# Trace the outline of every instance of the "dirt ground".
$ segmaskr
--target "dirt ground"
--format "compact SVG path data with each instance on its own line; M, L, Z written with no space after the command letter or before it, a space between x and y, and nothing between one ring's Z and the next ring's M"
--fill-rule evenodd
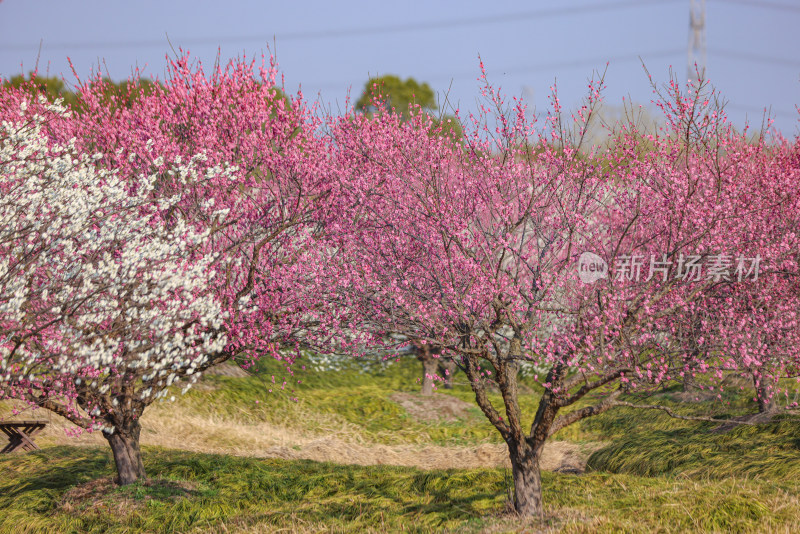
M392 394L389 398L403 407L409 415L418 420L427 421L455 422L461 419L469 419L477 408L476 406L449 395L436 394L429 396L399 392Z

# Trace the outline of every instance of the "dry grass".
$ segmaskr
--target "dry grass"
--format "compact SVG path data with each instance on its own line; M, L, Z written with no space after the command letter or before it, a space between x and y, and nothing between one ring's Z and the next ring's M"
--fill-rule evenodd
M169 501L176 502L183 498L190 497L196 493L196 484L184 481L174 481L157 478L150 478L131 488L120 488L114 481L114 477L102 477L73 487L64 493L58 507L62 511L68 514L89 513L99 513L104 509L112 510L121 515L128 515L132 513L144 511L154 497ZM135 493L143 491L147 492L140 496Z
M427 469L498 467L510 467L505 444L484 443L473 446L447 446L404 444L392 445L370 442L350 423L329 418L324 421L327 433L308 433L266 422L249 422L245 412L227 418L211 415L199 415L182 404L158 403L148 408L142 419L141 444L202 453L227 454L246 457L300 459L355 465L388 465L414 467ZM569 442L555 441L547 444L540 464L543 469L552 471L583 472L590 449ZM61 417L45 412L40 412L50 423L35 440L40 446L63 445L106 446L106 440L98 433L85 433L77 437L66 436L65 430L72 426ZM454 398L441 396L444 401L464 402ZM308 413L307 418L322 418L321 414Z

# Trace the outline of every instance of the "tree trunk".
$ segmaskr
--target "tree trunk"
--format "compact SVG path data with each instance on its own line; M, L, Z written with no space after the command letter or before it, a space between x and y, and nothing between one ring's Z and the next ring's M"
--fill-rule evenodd
M146 478L139 443L140 432L141 428L137 420L135 421L126 428L115 427L113 433L109 434L104 431L103 434L110 444L113 453L118 475L116 482L120 485L127 485Z
M685 372L683 379L683 393L697 393L699 390L694 376L692 376L696 367L695 360L700 356L701 352L699 348L696 345L692 351L691 358L687 361L684 362ZM692 336L694 337L697 335L694 330Z
M696 394L699 390L695 381L695 378L691 375L691 371L687 371L684 376L682 380L682 391L685 393L694 393Z
M753 381L758 405L759 413L768 413L776 411L777 407L774 394L765 382L769 380L762 376L760 377L753 376Z
M768 413L772 412L776 410L776 405L772 399L768 400L762 399L764 398L759 397L758 402L759 409L759 413Z
M433 357L431 354L428 354L422 358L423 369L422 390L422 395L429 396L433 394L433 376L436 375L438 368L438 358Z
M440 366L443 370L444 382L444 389L453 389L453 375L455 374L457 367L456 363L451 358L447 358L440 362Z
M514 504L515 510L521 517L541 517L543 513L542 489L538 455L525 446L526 452L516 450L509 444L509 449L512 468L512 473L514 484Z

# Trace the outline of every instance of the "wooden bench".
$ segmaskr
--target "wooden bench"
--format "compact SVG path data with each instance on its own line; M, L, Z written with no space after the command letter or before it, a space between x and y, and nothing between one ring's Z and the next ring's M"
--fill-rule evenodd
M36 420L22 420L20 421L0 421L0 430L9 438L9 443L0 452L1 453L9 453L19 449L26 451L38 450L39 448L34 442L32 438L44 429L48 421Z

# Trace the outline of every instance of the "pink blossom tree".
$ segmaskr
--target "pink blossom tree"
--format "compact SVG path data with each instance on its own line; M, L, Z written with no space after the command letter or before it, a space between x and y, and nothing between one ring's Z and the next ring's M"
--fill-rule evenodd
M203 246L233 261L218 265L213 287L229 316L224 323L231 354L253 357L267 354L291 360L292 356L278 353L279 346L314 323L326 320L324 314L315 314L318 264L325 259L313 242L324 225L335 189L324 171L329 162L327 146L315 134L321 122L305 103L302 93L288 98L276 82L278 71L273 59L257 68L255 62L238 57L208 73L187 54L169 62L166 78L149 92L134 100L118 94L118 89L95 80L80 85L82 113L59 136L78 138L77 145L102 154L99 163L132 176L139 172L156 173L161 177L152 194L169 197L179 192L183 200L178 210L195 224L211 232ZM171 161L193 165L203 171L228 166L228 173L201 180L178 180L168 167ZM226 222L219 225L211 214L224 209ZM131 105L112 105L118 97Z
M782 138L769 145L762 136L740 149L745 156L737 172L746 173L757 183L758 194L746 199L746 216L741 223L759 257L759 278L747 284L738 284L734 278L720 280L716 291L707 297L702 308L704 317L696 334L704 338L704 350L711 351L736 359L736 367L745 378L752 381L759 414L772 414L779 409L778 396L789 392L778 381L800 376L795 352L800 341L800 278L800 193L797 187L800 177L797 166L792 164L790 146ZM794 408L797 403L787 402L786 408Z
M508 445L515 488L515 508L521 515L539 515L543 510L539 462L546 440L565 426L628 403L620 398L625 392L646 392L677 378L686 369L718 376L741 362L709 349L689 352L678 333L726 284L696 267L722 255L732 255L738 263L726 266L734 279L751 268L760 246L768 242L763 226L746 226L749 199L760 197L759 177L748 163L751 151L745 137L733 130L715 104L698 92L687 96L673 80L664 108L668 126L658 134L641 134L633 121L620 125L609 148L587 150L580 145L598 101L602 83L591 83L587 103L566 121L556 96L545 133L535 131L521 102L508 103L488 83L483 91L488 103L473 120L462 147L429 132L432 125L421 114L405 124L390 114L372 119L354 116L331 122L337 150L337 181L353 200L341 233L331 245L340 259L329 279L339 282L337 300L349 310L351 327L381 336L396 332L454 356L468 377L480 408ZM536 414L521 413L517 373L520 361L547 368ZM489 383L500 389L500 403L490 397ZM767 208L770 198L759 200L759 208Z
M234 357L257 358L266 354L292 361L282 346L294 347L301 333L326 321L313 299L320 280L315 274L324 258L314 243L326 215L326 199L332 197L332 187L321 171L327 161L325 145L313 135L317 122L299 96L288 100L276 89L274 65L262 67L257 76L252 63L237 59L206 76L200 64L190 65L188 55L171 62L165 82L133 100L98 79L78 85L80 113L52 112L46 102L32 102L21 112L24 120L48 119L37 124L37 137L48 147L69 146L70 157L85 162L80 172L91 203L68 193L73 174L47 186L65 194L58 210L48 210L52 217L82 217L83 225L111 235L106 242L84 232L70 240L53 229L47 235L57 243L75 242L63 253L43 245L35 260L46 265L59 253L79 270L95 269L93 261L100 256L100 281L91 287L94 300L77 300L78 311L64 311L47 321L48 330L40 332L29 320L45 321L46 315L32 315L14 327L30 348L32 336L40 340L34 351L43 386L35 388L27 377L29 367L10 337L5 394L54 410L85 429L103 425L116 456L120 484L126 484L144 476L138 442L141 412L181 377L193 379L210 366ZM3 93L2 116L16 121L26 95L22 90ZM27 141L9 161L24 160L32 180L52 171L29 162ZM68 348L54 342L75 314L91 319L64 338ZM12 283L25 285L24 272L16 270L6 276ZM22 195L9 204L9 214L31 211L12 202L25 202ZM1 174L6 185L16 181L14 167ZM126 261L134 263L128 277L118 276ZM21 303L9 296L7 310L10 314ZM152 257L136 257L147 246L153 245ZM25 304L25 309L40 309L40 304ZM47 298L61 293L49 288ZM87 189L94 179L99 190ZM105 199L106 190L118 204ZM66 300L61 309L72 310ZM30 237L44 244L44 237ZM114 105L120 97L126 105Z

